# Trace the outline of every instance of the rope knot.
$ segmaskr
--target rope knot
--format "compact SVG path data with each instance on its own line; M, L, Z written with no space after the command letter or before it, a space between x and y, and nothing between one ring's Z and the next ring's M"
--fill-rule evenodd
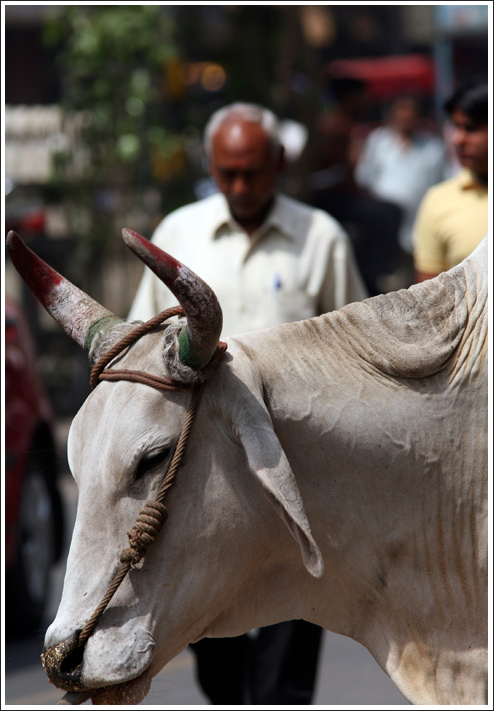
M133 567L145 556L147 549L154 541L168 515L166 508L163 504L157 501L148 501L141 510L132 528L128 530L127 534L129 539L129 547L121 552L119 560L123 563L129 561Z

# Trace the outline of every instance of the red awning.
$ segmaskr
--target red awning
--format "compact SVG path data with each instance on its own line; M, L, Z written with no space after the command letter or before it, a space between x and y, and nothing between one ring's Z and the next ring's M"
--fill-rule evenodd
M358 79L367 83L372 96L381 99L390 98L399 94L410 92L418 92L424 94L429 94L433 93L435 83L434 64L430 57L422 55L402 55L377 58L336 60L327 64L324 71L327 76L337 78L347 77Z

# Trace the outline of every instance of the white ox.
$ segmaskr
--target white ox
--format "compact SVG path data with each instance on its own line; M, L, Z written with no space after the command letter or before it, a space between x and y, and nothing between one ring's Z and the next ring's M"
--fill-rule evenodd
M227 339L228 350L206 386L181 469L167 499L169 518L141 566L127 575L79 657L66 654L99 601L118 565L119 553L127 544L126 533L146 500L154 498L185 418L191 392L161 393L143 384L101 382L87 399L71 426L68 449L70 466L79 488L79 503L60 608L46 635L47 671L54 683L68 690L89 689L94 703L138 703L146 694L151 678L189 643L207 636L230 636L289 619L302 618L363 643L412 704L487 704L487 237L473 255L456 268L420 285L351 305L321 317ZM11 233L8 240L15 264L50 312L93 358L129 328L43 264ZM125 240L173 289L190 318L182 334L207 362L215 348L222 322L212 293L190 272L133 232L124 231ZM164 334L183 328L183 321L143 336L120 360L119 366L161 375L172 369L173 347L163 356ZM199 311L206 302L207 325Z

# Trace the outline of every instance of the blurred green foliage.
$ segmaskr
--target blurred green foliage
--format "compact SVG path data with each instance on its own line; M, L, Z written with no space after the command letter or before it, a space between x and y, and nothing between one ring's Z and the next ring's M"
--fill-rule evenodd
M48 20L44 28L44 41L49 46L56 47L63 97L61 103L68 116L79 114L81 127L74 142L56 156L56 169L50 184L51 193L69 207L72 234L78 239L78 257L83 271L102 250L115 233L115 223L122 212L141 209L145 188L167 181L169 196L178 192L183 200L191 195L183 195L184 161L179 159L183 149L180 133L173 115L174 98L170 89L169 70L179 58L174 21L165 7L153 5L74 5L63 7Z
M162 148L167 146L169 134L166 130L163 111L166 95L164 69L167 63L177 58L178 52L174 37L174 23L163 6L147 5L84 6L68 6L45 26L45 42L61 48L58 58L63 88L63 105L68 110L90 110L92 116L86 137L94 145L93 170L100 173L144 158L150 145Z

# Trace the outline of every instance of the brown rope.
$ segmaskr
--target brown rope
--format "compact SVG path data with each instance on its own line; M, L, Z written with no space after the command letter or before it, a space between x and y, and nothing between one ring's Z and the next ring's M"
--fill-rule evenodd
M184 316L183 308L176 306L161 312L151 319L138 326L118 342L106 353L100 358L91 371L90 385L93 390L100 381L102 373L112 360L124 350L135 342L141 337L160 325L166 320L174 316ZM160 379L155 376L150 376L157 380L168 384L174 388L180 388L189 387L177 381L165 378ZM116 380L112 375L120 372L113 369L112 374L106 373L103 379ZM128 375L134 371L119 371ZM139 371L135 371L139 375L146 375Z
M126 575L131 566L130 560L122 564L101 601L91 617L79 635L78 646L83 647L96 626L96 625L107 606Z
M134 525L127 533L131 546L120 554L120 562L125 562L130 561L133 568L146 553L147 549L154 541L162 525L166 521L167 515L167 511L165 506L161 503L157 501L148 501L141 510Z
M167 517L167 510L163 503L169 490L173 484L184 453L186 444L200 401L205 383L193 386L138 371L126 370L108 370L107 368L113 359L139 338L172 316L184 314L180 306L162 312L152 319L139 326L109 350L94 366L91 376L92 389L102 380L127 380L144 384L160 390L193 389L192 397L183 427L174 452L172 460L154 501L148 501L141 510L133 526L127 533L129 540L129 547L121 552L120 557L121 565L99 604L79 635L78 646L83 647L95 628L100 618L129 570L134 567L145 555L149 546L153 544ZM212 374L227 347L225 343L219 342L216 352L208 367L208 377Z

